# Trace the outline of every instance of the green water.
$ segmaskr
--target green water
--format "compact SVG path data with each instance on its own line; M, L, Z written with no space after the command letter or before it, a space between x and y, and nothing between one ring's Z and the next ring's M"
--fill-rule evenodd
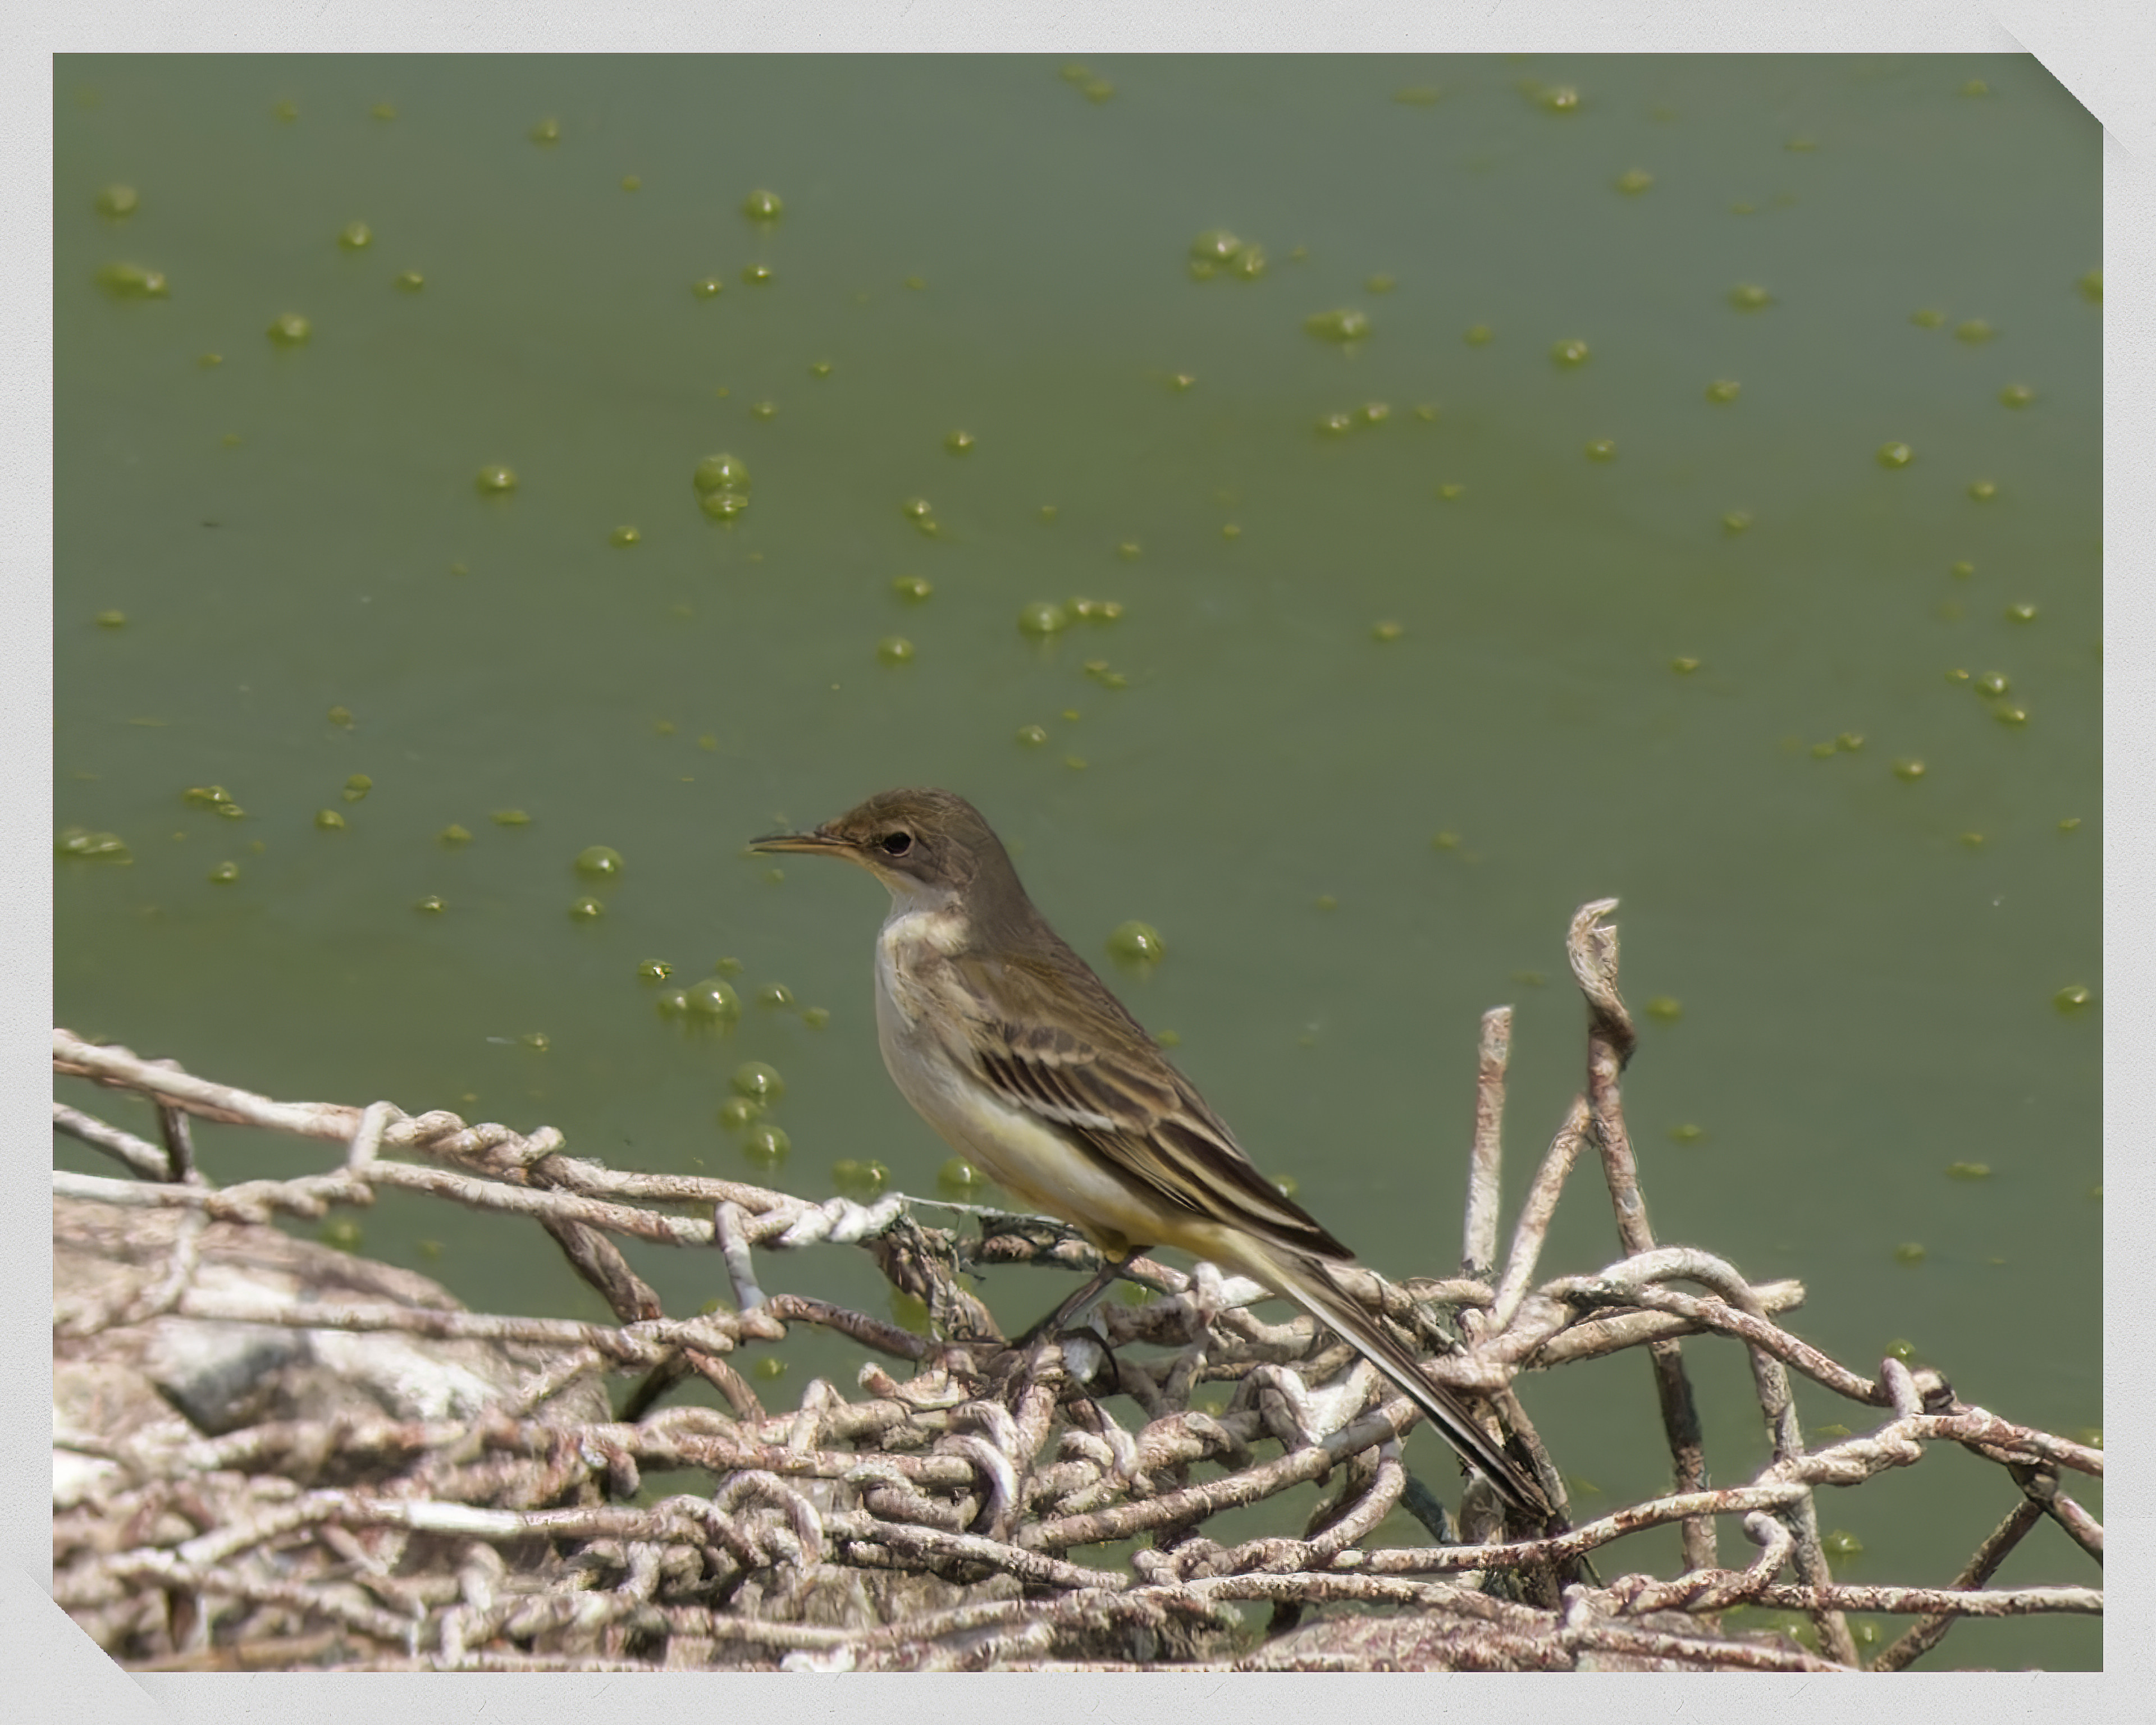
M1614 895L1643 1043L1625 1092L1656 1232L1810 1288L1799 1329L1860 1371L1904 1341L1974 1402L2056 1430L2099 1427L2099 127L2028 59L1204 59L1025 60L60 59L56 66L56 826L117 834L132 859L55 865L56 1021L262 1091L561 1127L574 1150L623 1165L761 1175L717 1114L743 1061L783 1074L784 1186L821 1196L839 1158L880 1158L900 1189L930 1194L946 1152L889 1089L874 1047L868 960L882 895L850 870L744 855L744 840L906 782L959 788L998 825L1045 911L1122 989L1267 1168L1379 1268L1442 1274L1455 1263L1478 1014L1517 1005L1508 1143L1515 1192L1579 1080L1582 1023L1561 943L1578 902ZM2011 1502L1997 1471L1948 1455L1821 1509L1863 1542L1851 1579L1943 1583ZM479 1307L598 1314L549 1241L501 1221L388 1199L361 1218L367 1250L434 1273ZM1589 1514L1659 1488L1666 1471L1644 1359L1624 1358L1522 1387ZM1748 1474L1765 1451L1741 1357L1693 1345L1717 1480ZM2093 1625L2026 1620L1958 1629L1951 1662L2095 1666ZM726 956L744 1009L724 1040L663 1019L639 960L694 983ZM1544 1272L1591 1271L1620 1255L1591 1168L1561 1211ZM768 1261L768 1284L881 1306L858 1255L826 1250ZM216 1178L315 1164L316 1152L205 1131ZM723 1291L712 1263L634 1252L675 1312ZM747 469L747 509L724 522L699 511L696 464L723 451ZM803 1336L767 1400L857 1366L856 1350ZM2007 1567L2007 1581L2095 1579L2047 1528ZM1131 918L1159 930L1168 957L1142 978L1109 967L1107 935ZM1193 241L1218 228L1264 252L1262 273L1193 275ZM1060 1285L1012 1271L985 1291L1023 1323ZM1029 605L1121 604L1043 640L1019 629ZM161 296L100 285L115 264L162 274ZM1306 327L1337 311L1368 320L1346 344ZM624 862L596 884L573 865L595 844ZM184 798L215 785L242 817Z

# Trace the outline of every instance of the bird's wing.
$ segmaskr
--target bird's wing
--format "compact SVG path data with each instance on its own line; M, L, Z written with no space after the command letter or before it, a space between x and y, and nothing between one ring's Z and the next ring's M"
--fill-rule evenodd
M1111 1170L1201 1219L1242 1226L1267 1241L1322 1259L1347 1260L1353 1254L1254 1167L1228 1128L1098 978L1072 956L1078 972L1033 958L968 954L948 962L973 1009L978 1074L1004 1101L1051 1123Z

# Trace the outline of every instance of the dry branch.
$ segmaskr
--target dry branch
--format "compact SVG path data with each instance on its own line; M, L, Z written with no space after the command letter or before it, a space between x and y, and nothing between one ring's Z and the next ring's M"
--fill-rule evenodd
M1499 1528L1479 1482L1451 1507L1404 1468L1399 1445L1416 1411L1310 1321L1266 1322L1255 1284L1139 1260L1125 1272L1150 1298L1101 1307L1091 1327L1014 1350L965 1278L971 1268L1028 1261L1091 1272L1098 1255L1059 1224L906 1198L818 1203L739 1182L619 1170L568 1154L562 1137L392 1106L280 1102L55 1030L54 1070L146 1097L161 1122L157 1144L56 1101L55 1130L117 1158L133 1179L54 1172L55 1198L160 1214L162 1245L110 1291L55 1300L55 1351L86 1361L157 1324L236 1334L399 1338L541 1350L517 1391L470 1417L269 1417L225 1433L69 1425L57 1441L78 1485L54 1516L55 1595L102 1644L141 1668L656 1669L706 1666L834 1669L1336 1669L1410 1663L1486 1669L1846 1669L1857 1662L1844 1613L1907 1614L1917 1621L1873 1664L1903 1669L1964 1617L2100 1611L2095 1588L1986 1586L2005 1556L2047 1519L2100 1563L2102 1529L2058 1486L2061 1470L2101 1476L2102 1452L1960 1404L1937 1373L1850 1369L1782 1327L1802 1286L1753 1283L1711 1253L1656 1245L1624 1122L1619 1082L1633 1045L1605 901L1581 909L1569 951L1589 1009L1587 1079L1544 1155L1499 1266L1500 1142L1510 1014L1484 1019L1461 1276L1395 1286L1364 1272L1355 1288L1448 1384L1487 1400L1563 1496L1514 1387L1517 1374L1644 1347L1662 1400L1676 1490L1576 1526ZM616 1316L614 1324L471 1313L439 1299L288 1296L204 1276L209 1249L280 1214L316 1218L390 1187L540 1224ZM2015 1505L1949 1587L1835 1582L1818 1538L1815 1493L1921 1462L1942 1441L1999 1466ZM1712 1489L1677 1340L1745 1348L1774 1453L1750 1479ZM762 1293L757 1252L854 1245L932 1314L928 1335L810 1296ZM798 1322L839 1332L872 1353L853 1397L818 1381L793 1411L765 1411L730 1356L777 1342ZM1598 1273L1535 1281L1565 1179L1593 1143L1612 1200L1623 1258ZM341 1148L326 1167L220 1188L198 1164L188 1117L268 1129ZM719 1250L736 1309L671 1319L613 1242ZM1301 1530L1224 1545L1206 1536L1215 1517L1337 1476L1337 1488ZM1684 1530L1684 1572L1581 1584L1579 1563L1671 1525ZM1869 1429L1808 1452L1797 1430L1789 1370L1873 1415ZM1718 1615L1742 1604L1804 1615L1820 1648L1722 1630ZM597 1420L563 1411L602 1373L643 1374L621 1417ZM1716 1564L1713 1527L1732 1517L1758 1554L1741 1570ZM701 1472L709 1491L649 1500L644 1471ZM1432 1530L1426 1546L1376 1543L1400 1506ZM691 1376L714 1384L726 1410L664 1403ZM1269 1604L1277 1634L1256 1645L1237 1604ZM1073 1555L1139 1539L1127 1561Z

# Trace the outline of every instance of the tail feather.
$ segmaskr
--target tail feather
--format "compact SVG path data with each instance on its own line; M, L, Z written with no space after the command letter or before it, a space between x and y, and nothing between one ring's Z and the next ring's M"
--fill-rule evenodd
M1296 1301L1343 1338L1404 1392L1457 1452L1481 1472L1508 1502L1523 1512L1547 1517L1551 1508L1539 1484L1484 1431L1452 1390L1427 1377L1413 1355L1390 1336L1362 1305L1337 1284L1322 1260L1271 1250L1262 1261L1240 1266Z

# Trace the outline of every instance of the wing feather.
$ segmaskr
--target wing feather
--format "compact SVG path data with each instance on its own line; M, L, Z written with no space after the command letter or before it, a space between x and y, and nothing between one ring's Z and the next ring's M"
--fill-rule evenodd
M1104 1168L1198 1219L1235 1224L1276 1245L1322 1259L1345 1260L1353 1255L1329 1232L1255 1169L1228 1128L1098 978L1072 956L1083 981L1075 983L1071 971L1039 959L968 954L951 959L951 975L969 999L978 1075L1005 1101L1058 1127Z

